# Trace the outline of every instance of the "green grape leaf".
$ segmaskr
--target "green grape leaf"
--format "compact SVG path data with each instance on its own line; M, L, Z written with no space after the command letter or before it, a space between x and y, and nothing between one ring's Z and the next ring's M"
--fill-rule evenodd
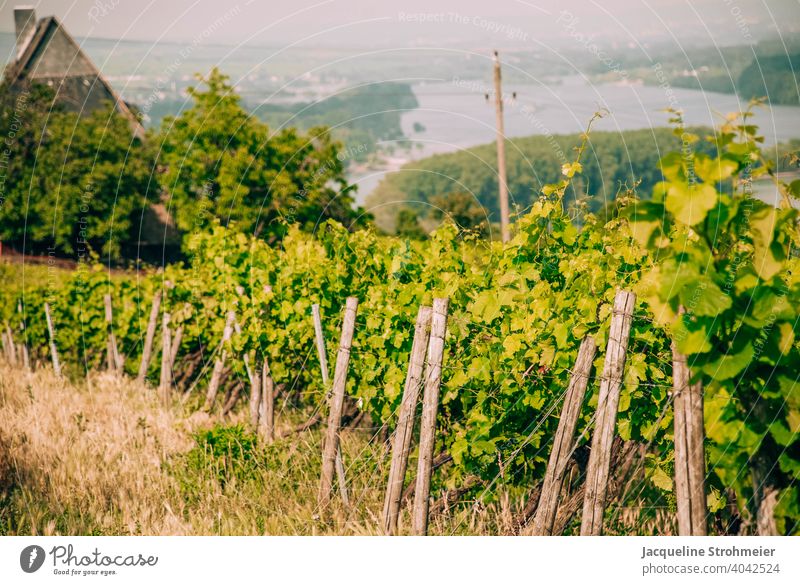
M754 250L754 256L753 261L755 270L763 280L768 280L780 272L783 267L785 256L781 246L774 246L774 236L778 220L778 210L765 206L750 214L750 224Z
M750 342L746 342L744 346L738 353L722 355L717 359L706 364L702 367L703 372L710 376L717 381L722 381L731 379L743 371L751 362L754 356L754 348Z
M795 438L795 434L791 432L785 423L781 420L777 420L768 426L770 434L774 439L778 445L786 447L792 444Z
M634 239L644 248L656 247L660 248L669 243L665 237L662 225L665 218L665 210L663 205L649 201L643 202L636 202L628 207L625 214L628 220L629 228Z
M719 511L723 509L727 503L725 498L717 488L711 487L707 496L707 505L709 512L714 513Z
M714 185L731 177L734 172L738 169L738 163L732 160L723 158L712 158L704 154L700 153L695 156L694 169L697 175L705 182Z
M732 300L707 276L703 275L680 286L679 295L680 301L689 313L700 316L708 316L715 317L732 306Z
M671 492L673 488L673 480L664 470L659 467L655 467L650 478L653 484L660 489L664 491Z
M673 338L679 351L685 355L689 355L709 352L712 348L709 339L709 335L705 327L702 323L688 323L685 315L676 321L672 328Z
M800 382L786 376L779 376L778 381L780 391L787 403L794 408L800 408Z
M680 222L686 225L693 226L703 221L708 213L717 203L718 195L715 188L707 184L701 184L689 185L685 183L673 182L669 188L666 199L666 209Z

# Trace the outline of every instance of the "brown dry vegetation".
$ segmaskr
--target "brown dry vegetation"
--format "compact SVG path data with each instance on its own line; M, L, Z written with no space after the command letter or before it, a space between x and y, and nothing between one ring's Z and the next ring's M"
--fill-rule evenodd
M29 374L0 364L0 533L12 534L377 534L388 463L386 448L379 442L369 442L369 431L348 431L342 439L352 508L347 515L338 502L324 523L316 512L320 451L319 431L298 433L231 458L205 457L193 435L222 421L184 408L177 402L167 410L158 405L155 391L104 373L93 374L80 385L56 378L48 368ZM498 507L465 509L454 515L441 515L432 522L431 533L495 533L503 530L494 520L510 521L512 513L507 501ZM222 422L227 427L245 423L243 410ZM286 418L286 429L297 423Z
M380 514L389 464L388 449L367 430L346 430L342 438L351 507L346 513L337 497L327 517L320 519L316 505L320 465L320 430L291 433L269 445L260 445L246 428L246 404L224 420L197 412L177 400L168 409L159 405L155 390L105 373L95 373L77 384L55 377L50 368L29 373L0 364L0 534L134 535L285 534L380 534ZM432 507L430 534L510 534L526 501L503 492L492 494L491 503L479 504L457 490L453 501L439 497ZM636 511L624 510L619 516L626 533L670 533L671 517L662 515L645 527ZM310 413L297 413L278 402L278 432L291 430ZM227 441L215 448L202 438L206 432L221 432ZM408 504L401 515L401 532L410 526Z

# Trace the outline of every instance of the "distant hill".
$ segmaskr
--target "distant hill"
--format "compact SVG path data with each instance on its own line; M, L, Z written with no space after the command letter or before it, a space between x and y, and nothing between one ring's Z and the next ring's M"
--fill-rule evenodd
M398 216L403 209L411 209L424 221L436 216L429 202L435 197L466 193L477 206L483 208L491 221L499 221L497 197L496 150L494 142L463 151L433 156L406 164L397 172L388 174L368 198L366 207L374 213L378 226L389 232L395 231ZM585 201L591 211L597 211L615 199L619 190L640 181L638 191L648 197L654 184L663 179L656 163L665 153L680 149L680 143L669 127L619 132L594 132L583 158L583 173L567 196L568 204L578 200ZM582 142L579 134L547 137L540 135L508 140L506 148L509 192L512 205L519 209L528 207L544 185L560 181L562 164L574 158L573 149ZM702 135L710 130L705 128L688 129ZM701 141L698 147L711 151L711 146Z
M628 51L614 54L615 69L625 73L627 79L640 79L649 85L662 85L720 93L737 94L745 101L755 97L768 97L771 104L800 105L800 68L800 38L788 38L767 40L751 45L680 47L660 47L647 54L635 51ZM619 72L611 71L603 62L599 61L589 66L589 72L596 81L619 80Z
M334 136L344 141L348 160L362 161L367 159L380 141L400 140L404 137L400 123L402 114L419 106L410 84L385 82L378 84L371 84L351 89L316 102L287 104L264 104L254 111L273 128L288 126L297 126L302 130L321 125L332 127Z
M739 95L746 99L766 96L772 104L800 105L800 52L789 55L776 55L760 58L752 62L740 75L737 87Z

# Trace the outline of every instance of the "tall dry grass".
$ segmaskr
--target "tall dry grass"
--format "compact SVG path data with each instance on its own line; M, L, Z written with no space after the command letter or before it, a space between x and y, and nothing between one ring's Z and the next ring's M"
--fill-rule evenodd
M163 462L175 454L190 447L191 421L158 408L150 392L145 392L130 382L101 374L91 376L83 385L75 386L44 369L32 374L0 366L0 449L2 453L3 531L14 534L164 534L189 532L186 521L178 511L170 510L171 497L175 490L175 480L163 472Z
M337 493L331 509L321 519L316 504L321 455L321 431L293 432L269 445L260 445L246 428L246 405L224 420L193 411L178 400L168 407L161 407L154 389L143 387L131 380L97 372L77 384L55 377L49 368L27 373L0 363L0 534L141 535L380 534L380 517L389 464L389 451L381 441L370 441L370 431L344 431L342 443L351 506L345 510ZM511 534L524 503L524 490L513 494L495 488L483 502L463 498L432 516L429 534ZM636 510L624 509L607 528L608 533L671 534L674 515L667 509L645 520ZM278 431L292 428L309 415L278 406ZM401 533L410 527L408 502L400 517Z
M75 384L56 377L47 368L30 374L0 364L0 532L7 534L144 534L148 535L267 534L378 534L389 459L385 445L369 439L368 431L347 431L342 440L351 507L346 511L338 500L322 519L316 507L321 452L319 431L297 433L267 446L260 445L217 458L194 435L215 429L244 425L245 409L223 421L183 409L179 400L167 409L160 406L155 391L104 373L91 374L85 382ZM507 497L487 506L460 506L432 519L431 534L495 534L509 531L516 509ZM301 418L279 411L284 427L293 426ZM401 527L411 523L406 509L401 519Z

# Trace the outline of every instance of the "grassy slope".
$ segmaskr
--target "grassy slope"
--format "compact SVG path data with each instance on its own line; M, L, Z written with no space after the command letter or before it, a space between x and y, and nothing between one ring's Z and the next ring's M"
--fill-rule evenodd
M158 406L154 391L144 392L134 383L97 373L78 386L56 379L48 369L24 375L0 365L0 466L0 534L148 534L377 534L388 465L387 452L381 443L368 441L369 431L345 431L343 442L352 510L347 516L336 499L330 521L320 521L316 504L320 463L320 431L299 432L265 447L248 448L249 432L242 435L244 450L230 457L212 455L210 445L199 446L192 434L212 427L214 420L176 404L168 411ZM437 517L432 526L432 533L484 533L505 530L493 522L512 517L509 509L502 515L493 507ZM279 430L297 423L300 418L285 416L278 402ZM243 422L247 414L240 404L240 411L225 421L225 426ZM407 509L401 523L410 525Z
M251 444L253 436L244 429L245 406L218 426L219 419L192 412L177 401L168 410L159 406L152 390L143 392L134 382L96 373L78 385L55 378L48 368L24 374L0 363L0 487L0 534L138 535L378 534L389 452L380 441L370 442L370 430L344 431L343 449L352 509L347 515L336 497L329 517L321 521L316 505L320 459L320 434L318 430L292 434L268 446ZM494 503L477 505L467 498L432 518L430 534L508 534L523 503L498 493ZM634 511L622 509L617 529L627 532L670 533L670 524L640 526ZM278 431L292 427L303 417L277 402ZM220 447L196 438L213 428L238 439ZM401 530L411 525L407 505L401 516Z

